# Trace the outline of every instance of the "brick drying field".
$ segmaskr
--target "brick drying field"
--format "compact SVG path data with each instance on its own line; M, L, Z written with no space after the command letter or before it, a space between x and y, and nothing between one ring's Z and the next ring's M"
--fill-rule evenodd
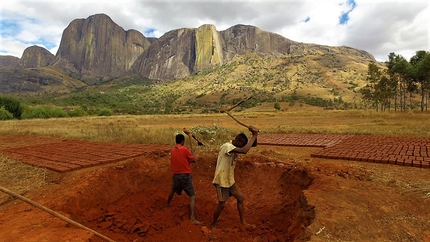
M321 151L311 154L312 157L331 159L339 159L355 161L369 162L390 164L428 168L430 167L430 139L426 138L406 137L391 137L377 136L355 135L336 135L314 134L267 134L259 136L259 144L264 145L296 146L317 147L324 147Z
M130 158L145 155L149 155L152 153L166 153L170 151L171 147L166 145L130 144L108 142L93 142L77 140L64 140L48 137L35 136L33 137L29 136L24 139L19 136L2 136L0 139L0 150L3 155L26 163L35 166L45 168L62 173L99 165L116 162Z

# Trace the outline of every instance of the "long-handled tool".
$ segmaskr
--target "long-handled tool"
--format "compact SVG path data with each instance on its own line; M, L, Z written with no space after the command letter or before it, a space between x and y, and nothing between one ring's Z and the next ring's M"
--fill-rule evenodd
M247 98L242 100L234 105L230 107L225 109L221 109L220 112L221 113L226 113L228 115L239 124L247 128L249 128L249 126L243 123L231 115L229 112L230 111L235 108L242 104L246 101L251 99L253 97L251 96Z
M237 119L228 112L224 112L228 115L239 124L249 129L249 126L243 123Z
M251 99L253 97L251 96L247 98L243 100L242 100L234 105L230 107L225 109L221 109L220 112L220 113L224 113L228 112L242 104L246 101Z
M183 132L189 136L191 139L191 137L197 141L197 145L199 146L203 146L204 144L201 142L199 140L194 134L185 128L183 128Z
M249 129L249 125L247 125L237 119L228 112L242 104L246 101L252 98L252 96L251 96L247 98L226 109L221 109L220 111L221 113L225 113L235 121L239 124ZM255 140L252 146L254 147L257 146L257 140Z

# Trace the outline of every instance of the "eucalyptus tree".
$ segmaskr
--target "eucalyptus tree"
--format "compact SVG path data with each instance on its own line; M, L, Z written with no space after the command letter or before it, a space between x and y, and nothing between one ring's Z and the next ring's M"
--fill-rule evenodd
M388 108L389 111L391 104L390 100L396 96L396 89L397 83L393 81L389 78L386 76L384 74L376 84L375 87L375 91L377 94L377 98L380 104L381 111L385 111Z
M417 51L415 55L411 57L410 62L412 67L411 72L411 76L415 83L419 85L421 96L421 113L425 110L427 111L427 107L430 85L430 52L422 50Z
M401 111L406 111L406 94L408 90L413 90L413 86L412 84L410 72L411 70L411 66L409 62L402 56L391 52L388 56L388 61L386 62L387 70L390 80L393 84L395 88L394 105L396 112L397 110L397 96L399 100L399 106Z
M378 111L379 105L381 98L379 94L380 94L378 90L379 88L378 84L384 74L382 72L378 65L375 64L375 62L370 62L368 65L368 72L366 77L366 81L369 82L359 91L362 95L363 100L367 102L371 102L377 111Z

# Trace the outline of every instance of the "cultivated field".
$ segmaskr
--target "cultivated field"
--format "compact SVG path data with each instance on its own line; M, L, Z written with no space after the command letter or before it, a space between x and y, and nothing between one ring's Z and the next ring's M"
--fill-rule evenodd
M218 230L211 231L207 228L216 205L214 190L211 183L218 147L237 133L249 131L223 113L205 114L93 117L38 120L0 121L0 136L7 137L0 145L0 184L117 241L229 241L233 240L262 241L430 241L430 169L417 167L315 157L311 155L322 151L323 147L260 145L240 158L236 172L236 181L245 193L247 219L256 227L248 228L240 226L234 200L229 200L229 205L221 216ZM322 134L401 137L418 137L428 141L430 134L428 113L380 113L362 110L345 111L306 107L285 107L283 111L273 112L269 106L232 113L239 121L259 127L261 136L272 134ZM6 194L0 192L0 237L13 241L102 241L92 233L75 227ZM124 143L136 148L148 150L129 158L63 173L31 166L5 155L10 148L31 150L33 146L58 148L56 144L77 144L78 140L88 142L83 144L103 143L99 147L119 147L112 144ZM169 150L174 144L174 134L181 132L183 127L191 130L206 146L198 146L193 139L191 144L199 162L192 168L197 194L196 215L204 224L199 226L193 225L187 220L187 197L175 197L170 208L164 207L170 185ZM158 149L151 146L135 146L159 144Z

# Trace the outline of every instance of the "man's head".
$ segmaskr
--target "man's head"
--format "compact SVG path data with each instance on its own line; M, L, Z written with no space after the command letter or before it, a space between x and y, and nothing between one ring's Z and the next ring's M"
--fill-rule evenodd
M182 146L185 142L185 136L182 134L177 134L175 138L176 142L176 144L182 144Z
M241 134L238 134L232 142L232 143L234 146L242 148L243 147L248 143L248 139L246 135L243 133L239 133Z

